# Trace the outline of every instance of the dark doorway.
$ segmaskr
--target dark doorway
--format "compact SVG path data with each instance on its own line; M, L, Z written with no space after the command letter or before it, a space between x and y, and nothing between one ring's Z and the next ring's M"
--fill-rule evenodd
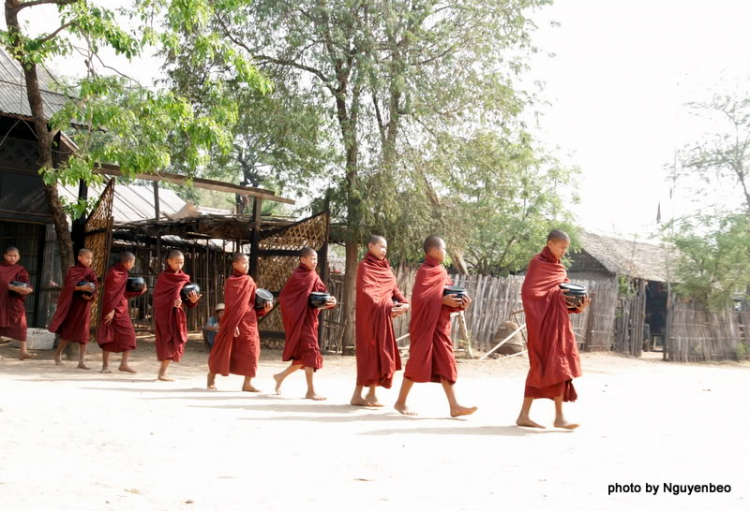
M41 282L42 267L44 251L45 225L37 223L26 223L15 221L0 220L0 252L10 245L19 248L21 259L19 263L29 272L32 286L37 292L30 294L26 300L27 322L30 327L45 327L37 324L39 298L42 287Z

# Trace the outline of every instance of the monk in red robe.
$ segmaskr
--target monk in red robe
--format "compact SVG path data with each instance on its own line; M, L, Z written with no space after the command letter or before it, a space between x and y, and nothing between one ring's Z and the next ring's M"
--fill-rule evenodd
M30 283L30 278L26 269L17 263L20 259L20 251L15 247L7 247L4 251L3 260L0 264L0 337L7 337L19 341L20 345L19 360L25 360L37 356L27 351L27 326L25 306L26 296L33 292ZM27 284L25 287L12 284L13 282Z
M49 325L48 330L59 335L60 341L54 356L55 365L62 365L61 355L66 346L71 342L79 344L79 356L78 369L91 369L85 363L86 350L90 335L90 306L96 295L98 279L96 274L91 267L93 260L93 251L83 248L78 253L76 265L68 269L58 300L57 307Z
M102 350L102 373L111 373L109 366L110 353L122 353L121 363L119 367L120 371L134 374L137 372L131 368L128 363L130 352L136 348L136 340L135 331L129 314L128 299L139 296L147 292L147 285L140 292L128 292L126 287L129 276L129 271L133 269L136 261L135 256L132 252L126 251L120 254L119 261L108 270L105 278L104 289L101 306L99 327L97 333L97 342Z
M350 403L355 406L366 406L377 407L384 406L377 400L376 387L391 388L393 377L396 371L401 370L401 361L393 325L393 319L409 311L409 304L398 288L396 280L386 257L387 251L387 241L381 236L372 235L367 241L368 252L358 266L356 286L356 344L357 378L355 391ZM361 396L365 386L369 388L367 397Z
M412 309L409 332L410 336L410 351L399 396L394 408L403 415L416 415L406 404L407 397L414 383L432 382L441 383L448 400L451 416L455 417L473 414L478 408L461 406L457 401L453 387L457 379L457 367L450 335L450 312L465 310L471 303L471 298L467 295L444 295L444 288L453 284L442 264L446 256L446 244L440 237L433 235L425 239L423 246L425 261L418 270L412 294Z
M260 352L260 342L257 319L267 314L274 307L272 302L266 303L263 309L255 309L256 291L257 287L252 277L248 275L249 267L249 259L246 254L236 253L233 257L233 273L225 282L225 309L208 360L209 370L207 385L209 390L216 390L215 381L217 373L227 377L230 373L244 376L242 391L259 392L252 384L252 380L256 375Z
M178 250L172 250L169 254L167 260L167 267L158 277L154 291L153 300L155 334L157 357L161 364L157 380L166 381L175 381L166 374L171 361L179 362L182 358L187 340L187 324L186 315L180 295L183 286L190 282L190 276L181 271L184 265L184 254ZM195 307L201 295L191 291L188 295L188 301L185 305L189 307Z
M289 374L304 368L308 387L306 399L319 400L326 399L315 392L313 384L313 373L322 367L322 358L318 343L318 317L320 310L309 306L309 297L312 292L326 292L327 288L316 273L317 261L317 253L311 247L304 247L300 253L300 264L288 279L279 296L279 301L285 333L285 346L282 357L283 361L291 361L291 365L281 373L274 375L276 382L276 393L280 394L281 384ZM336 306L336 299L332 295L323 308L328 309Z
M554 400L556 410L555 427L575 430L579 425L565 421L562 410L562 401L576 401L577 395L571 380L582 375L577 345L569 317L569 313L581 313L591 301L587 296L577 308L571 309L574 299L565 295L558 285L568 281L565 268L561 262L570 246L570 238L564 231L554 230L548 236L546 245L540 254L536 255L529 264L522 288L522 296L528 336L528 351L530 367L526 382L523 405L517 421L518 426L544 428L531 420L529 414L534 398L548 398Z

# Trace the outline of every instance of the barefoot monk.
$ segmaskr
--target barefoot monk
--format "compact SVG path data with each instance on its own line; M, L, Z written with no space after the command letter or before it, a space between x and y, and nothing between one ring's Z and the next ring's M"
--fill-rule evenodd
M545 398L554 400L556 410L555 427L575 429L579 424L570 423L564 418L562 408L564 401L575 401L577 396L572 379L582 376L578 350L569 315L582 312L590 302L587 296L577 308L569 308L573 301L559 287L563 282L568 282L566 269L561 262L570 246L570 236L561 230L554 230L549 233L546 246L529 264L522 288L522 298L528 335L528 351L530 367L526 381L523 404L517 422L519 426L543 428L530 419L530 410L534 399Z

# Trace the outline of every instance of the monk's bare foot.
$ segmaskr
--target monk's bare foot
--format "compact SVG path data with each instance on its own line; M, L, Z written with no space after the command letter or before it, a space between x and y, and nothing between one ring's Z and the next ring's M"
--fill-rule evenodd
M379 401L375 395L369 394L365 397L365 400L367 404L367 406L372 407L384 407L384 405Z
M242 391L247 392L253 392L258 393L256 392L261 392L261 390L255 387L251 384L246 384L248 385L243 385L242 390Z
M478 407L474 406L475 407L469 407L457 406L451 408L450 413L451 417L455 417L466 416L471 415L477 411Z
M216 390L215 379L216 375L211 373L208 373L207 378L207 389L210 390Z
M410 409L404 404L399 403L395 403L394 407L400 414L410 416L417 416L418 414Z
M110 374L111 374L112 371L107 367L102 367L101 372L101 373Z
M519 417L516 422L517 425L521 427L529 427L534 428L547 429L543 426L531 420L530 418L526 417Z
M55 353L54 358L55 365L60 366L64 365L62 364L61 353Z
M370 406L366 400L360 396L355 396L357 397L352 397L350 404L353 406L364 406L362 407Z
M564 429L573 430L579 427L579 424L571 423L568 422L564 419L556 419L554 423L555 428L560 428Z
M283 379L280 374L275 374L273 377L276 382L275 389L275 393L278 395L282 394L281 393L281 387L283 380Z
M119 367L119 371L124 372L126 372L132 374L137 374L137 372L129 366L127 365L122 365Z
M79 362L77 366L77 368L85 370L90 370L91 368L83 363L84 362Z
M308 392L305 397L305 399L308 399L316 401L321 401L326 400L326 397L319 395L313 391L312 392Z
M172 382L175 381L174 379L170 377L165 374L161 374L161 372L158 376L157 380L162 381L168 382Z
M35 358L38 355L27 352L20 353L19 360L23 361L24 360Z

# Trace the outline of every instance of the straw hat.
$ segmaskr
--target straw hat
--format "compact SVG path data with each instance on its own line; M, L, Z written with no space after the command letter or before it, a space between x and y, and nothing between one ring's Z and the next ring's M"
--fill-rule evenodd
M215 311L221 311L225 310L225 305L224 303L220 303L216 305Z

